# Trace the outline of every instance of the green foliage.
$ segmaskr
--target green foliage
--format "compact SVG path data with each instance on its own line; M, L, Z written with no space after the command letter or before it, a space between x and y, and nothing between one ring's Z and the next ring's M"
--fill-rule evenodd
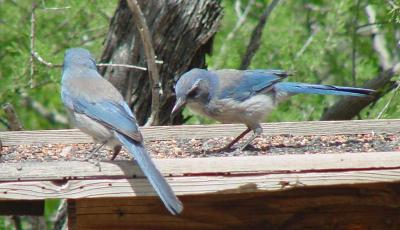
M391 20L397 23L400 23L400 3L397 1L388 1L389 5L390 3L389 10L390 8L389 13L391 17Z
M45 216L46 224L49 230L50 229L51 229L53 225L53 217L55 217L58 209L61 202L61 200L59 199L52 199L50 200L46 200L45 203Z
M345 85L352 85L353 79L352 73L353 64L352 60L353 44L356 50L355 69L355 81L357 86L361 86L364 82L376 76L380 70L378 56L373 47L371 37L353 32L368 23L364 7L371 3L377 13L378 28L385 37L388 49L394 58L398 58L395 34L397 30L398 5L395 0L383 5L380 1L362 1L357 9L356 1L346 0L339 1L304 0L300 1L281 1L270 16L264 29L260 47L253 59L250 68L280 68L297 72L290 80L317 83ZM64 128L64 126L50 121L29 106L21 96L25 95L40 103L50 111L65 114L59 95L60 68L49 68L37 62L33 79L36 87L31 88L30 65L30 15L32 2L4 0L0 4L0 46L0 69L0 103L10 102L14 105L26 129ZM99 1L60 0L56 1L39 1L36 10L35 50L47 61L60 64L63 58L63 53L66 48L74 46L83 46L93 52L98 57L102 51L101 46L107 32L110 18L116 6L114 1ZM253 29L269 1L255 1L245 21L234 34L234 38L228 41L227 36L231 32L238 20L235 8L236 1L222 1L224 8L224 17L219 31L216 35L213 54L207 58L210 68L238 68ZM308 120L318 120L323 110L337 101L338 97L299 95L284 103L268 118L269 121ZM386 103L390 94L362 113L361 118L375 118ZM388 118L398 118L400 101L395 97L383 117ZM196 116L187 111L183 114L190 118L187 123L212 123L213 121ZM243 0L241 6L242 13L249 1ZM0 110L0 119L5 119L4 112ZM6 129L0 123L0 130Z
M0 88L0 103L11 102L16 109L25 129L37 129L60 128L64 126L50 121L33 109L22 98L23 94L41 104L51 112L53 111L65 114L60 100L59 85L61 73L61 68L49 68L35 61L35 71L32 80L30 74L30 34L32 1L18 1L6 0L0 2L0 55L0 77L1 81ZM93 1L67 0L59 1L38 1L36 10L35 49L46 61L57 64L62 64L64 50L69 47L82 46L89 49L97 56L102 52L102 44L107 32L110 18L116 6L116 1ZM31 89L31 79L36 86ZM0 117L4 119L4 114L1 110ZM0 124L0 131L6 128Z

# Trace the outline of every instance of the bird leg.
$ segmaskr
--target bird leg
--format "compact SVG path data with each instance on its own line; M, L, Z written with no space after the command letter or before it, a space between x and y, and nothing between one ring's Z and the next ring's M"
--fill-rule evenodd
M100 160L98 159L91 161L91 159L99 150L100 149L107 143L105 142L102 143L98 146L94 148L93 149L85 159L87 161L88 161L98 167L99 172L101 171L100 162Z
M98 146L93 148L93 149L85 159L86 161L90 160L93 156L95 154L100 150L98 149L100 149L106 144L104 143L106 142L102 143Z
M118 155L122 148L122 146L118 145L114 147L113 152L113 156L111 157L111 161L113 161L117 156Z
M243 151L257 136L261 135L263 131L261 127L257 127L254 131L254 134L238 149L241 151Z
M212 152L220 152L228 150L236 143L241 139L248 133L252 130L249 128L248 128L238 136L232 141L224 147L221 148L214 151Z

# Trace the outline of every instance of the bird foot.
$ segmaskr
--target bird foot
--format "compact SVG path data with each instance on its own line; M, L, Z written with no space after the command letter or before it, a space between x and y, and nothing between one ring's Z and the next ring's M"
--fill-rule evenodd
M88 161L89 162L93 160L92 158L97 158L97 156L93 156L98 154L89 154L88 156L84 158L84 161Z
M208 151L211 153L218 153L225 152L242 151L258 151L259 149L250 144L246 144L248 145L241 146L237 148L232 148L232 146L227 146L214 150Z
M113 153L112 157L109 159L112 161L114 161L118 154L117 152L117 154Z
M211 153L216 153L227 152L231 152L235 150L236 149L231 148L231 146L227 146L217 149L208 151Z
M122 148L121 146L115 146L113 150L113 154L110 160L112 161L115 160L115 159L118 155Z
M243 146L237 149L240 149L242 151L258 151L259 149L254 146L255 145L249 144L244 146Z

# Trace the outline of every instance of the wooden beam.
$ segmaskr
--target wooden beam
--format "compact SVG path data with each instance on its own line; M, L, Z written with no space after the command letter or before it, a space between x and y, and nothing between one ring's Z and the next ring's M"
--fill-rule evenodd
M397 229L400 224L400 198L400 183L395 184L342 185L321 187L298 187L288 190L277 192L267 192L232 194L221 194L189 195L180 197L185 206L183 213L178 216L173 216L168 213L157 197L137 197L108 199L104 198L68 200L69 212L69 229L203 229L338 229Z
M346 134L388 133L399 133L400 119L387 120L363 120L341 121L317 121L295 122L282 122L261 124L266 135L323 135ZM216 124L214 125L192 125L170 126L162 126L142 127L141 130L146 141L176 139L189 138L198 139L213 138L227 136L234 136L240 133L245 129L245 125L235 124ZM18 131L0 132L0 136L3 146L18 145L61 143L63 144L84 143L88 143L92 142L90 137L75 129L69 129L67 130L52 130L30 131Z
M235 193L283 190L295 187L327 185L354 184L363 184L383 182L400 182L400 154L396 152L383 152L381 153L351 153L337 154L289 155L248 157L200 158L176 159L157 159L156 163L161 172L167 176L167 180L178 195L185 195L215 193ZM62 198L115 197L148 196L156 196L155 192L138 168L134 165L127 162L104 162L100 164L100 168L87 162L56 162L8 164L0 165L0 199L37 199Z
M186 195L203 194L222 193L227 194L253 192L280 191L297 187L327 186L331 185L358 184L400 182L400 169L395 170L372 170L330 173L299 173L291 174L283 173L279 174L239 176L235 177L217 176L194 176L167 178L167 180L177 195ZM67 198L72 199L87 198L112 197L157 196L147 179L139 178L137 179L109 179L87 180L69 180L62 183L47 181L17 182L5 182L0 184L0 199L12 199L19 200L23 199L36 200L59 198Z
M291 173L308 172L316 172L320 171L327 172L378 169L393 169L400 168L400 156L399 152L366 152L362 153L346 153L290 155L252 156L226 157L192 158L166 159L154 159L155 163L164 176L170 176L174 177L203 175L218 175L233 176L237 175ZM101 162L97 165L84 161L54 161L52 162L29 162L0 164L0 182L25 181L34 181L57 180L62 181L80 179L100 179L104 178L111 179L122 179L143 178L144 176L138 166L132 161L107 161Z

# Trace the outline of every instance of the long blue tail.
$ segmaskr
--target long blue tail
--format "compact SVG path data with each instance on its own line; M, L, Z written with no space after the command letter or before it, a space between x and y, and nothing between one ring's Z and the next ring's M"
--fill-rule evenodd
M116 136L118 139L128 151L136 160L139 166L146 176L153 187L160 197L166 207L171 213L175 215L181 213L183 209L183 206L181 202L176 196L171 188L165 179L158 170L154 164L146 150L143 145L133 141L128 137L122 134L116 133Z
M283 91L292 94L297 94L301 93L306 94L315 94L332 95L355 96L364 96L372 94L375 90L361 88L347 87L328 85L320 85L303 83L289 82L280 82L275 85L275 89L279 91Z

